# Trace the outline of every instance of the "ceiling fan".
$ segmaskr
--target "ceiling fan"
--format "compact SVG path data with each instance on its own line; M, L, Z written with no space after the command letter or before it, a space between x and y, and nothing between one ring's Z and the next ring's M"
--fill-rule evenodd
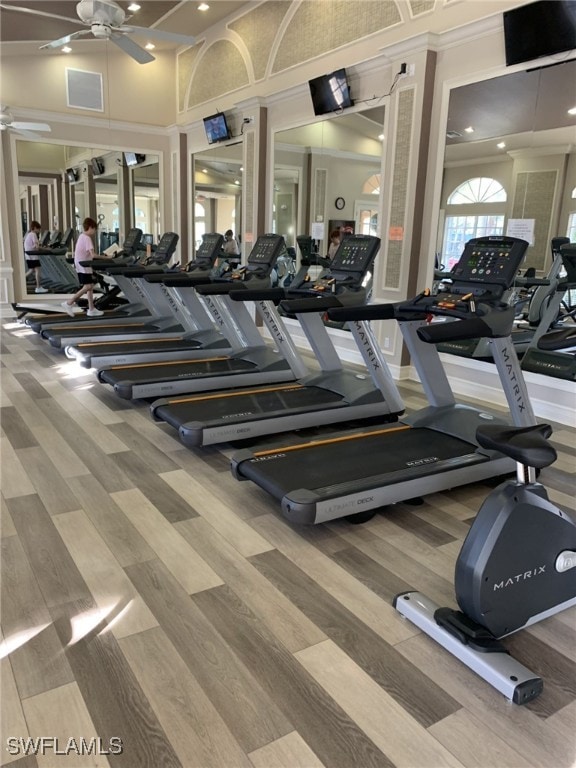
M0 131L10 130L23 136L30 138L39 138L36 133L43 132L51 132L50 126L44 123L35 123L31 122L15 121L7 106L0 105Z
M80 20L70 18L51 13L0 2L0 8L4 10L21 12L58 19L83 26L90 27L64 36L45 45L40 48L58 48L75 39L88 35L92 35L97 39L109 40L120 48L139 63L144 64L155 60L155 57L128 36L133 33L144 35L148 38L191 45L196 41L194 37L164 31L155 29L124 24L128 17L126 11L114 0L81 0L76 6L76 11Z

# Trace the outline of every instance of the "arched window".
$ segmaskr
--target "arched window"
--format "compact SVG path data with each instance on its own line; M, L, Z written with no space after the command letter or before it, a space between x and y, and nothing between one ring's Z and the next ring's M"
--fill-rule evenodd
M380 192L381 177L379 173L370 176L363 185L362 194L371 194L378 195Z
M443 244L440 261L446 270L450 270L458 261L468 240L488 235L504 234L505 204L507 197L506 191L497 180L485 177L476 177L468 179L462 183L448 196L447 203L450 208L445 220ZM486 204L502 204L490 207L485 213L481 207ZM475 205L474 214L463 206Z
M447 205L454 205L480 203L489 203L506 202L507 198L506 192L502 185L494 179L485 177L475 177L467 180L458 186L448 198Z

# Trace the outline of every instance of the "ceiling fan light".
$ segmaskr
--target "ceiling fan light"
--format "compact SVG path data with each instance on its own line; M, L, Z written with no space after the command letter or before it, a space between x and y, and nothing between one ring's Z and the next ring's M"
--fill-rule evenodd
M128 6L128 10L132 12L136 12L136 11L140 10L141 6L136 3L132 3Z

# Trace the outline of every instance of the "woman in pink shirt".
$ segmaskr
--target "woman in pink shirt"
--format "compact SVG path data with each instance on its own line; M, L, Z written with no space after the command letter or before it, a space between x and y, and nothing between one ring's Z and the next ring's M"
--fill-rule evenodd
M70 316L74 315L73 306L82 295L86 294L89 307L86 313L88 317L96 317L101 316L105 313L95 307L93 296L93 286L95 281L95 277L91 266L83 266L82 262L92 261L95 255L94 250L94 246L92 238L96 232L97 222L93 219L88 217L83 222L83 232L78 238L75 249L74 263L80 286L80 290L69 300L62 303L62 307ZM105 256L99 256L99 258L109 258Z

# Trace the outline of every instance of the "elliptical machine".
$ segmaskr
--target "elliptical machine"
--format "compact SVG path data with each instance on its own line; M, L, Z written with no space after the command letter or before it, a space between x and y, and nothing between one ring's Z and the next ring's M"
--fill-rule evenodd
M546 439L553 433L548 424L523 428L512 428L488 425L477 428L477 441L482 447L496 450L517 461L517 480L508 480L492 491L482 505L462 546L455 568L455 592L460 611L439 607L421 593L407 592L397 595L394 600L395 608L513 702L522 705L537 697L543 689L543 680L509 655L500 639L549 617L576 604L576 521L551 503L543 486L536 481L536 470L551 465L557 458L556 452Z

